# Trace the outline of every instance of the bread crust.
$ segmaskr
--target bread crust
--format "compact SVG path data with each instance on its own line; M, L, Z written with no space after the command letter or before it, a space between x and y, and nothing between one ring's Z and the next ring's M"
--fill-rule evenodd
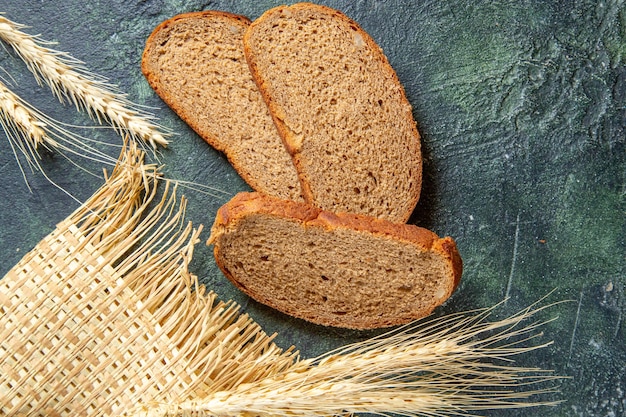
M259 179L261 173L255 173L234 155L234 150L219 137L209 131L203 126L198 117L193 117L198 109L188 109L173 95L163 88L158 75L151 67L151 59L163 33L179 22L195 19L206 19L210 20L221 19L233 25L238 25L244 31L251 23L250 19L245 16L223 11L206 11L192 12L180 14L164 21L157 26L148 37L142 56L141 67L142 72L151 87L168 106L206 142L217 150L223 152L233 167L243 179L247 183L255 190L278 196L288 196L298 200L302 199L299 179L294 174L294 192L290 194L282 194L281 190L277 191L269 187L267 183ZM277 131L276 138L279 143L282 143ZM268 161L269 165L277 161ZM293 169L295 174L295 166L287 169Z
M215 18L215 17L233 20L246 27L251 24L251 20L244 16L222 11L212 11L206 11L190 12L177 15L164 21L157 25L147 39L145 47L142 54L141 67L142 72L151 87L168 106L186 123L207 142L216 149L222 152L226 152L225 148L218 138L213 135L209 135L200 133L202 130L198 123L195 119L189 117L185 108L181 106L170 94L163 90L157 76L150 67L148 57L152 55L152 50L156 45L157 37L165 30L177 22L194 18ZM244 180L249 181L245 177Z
M302 148L304 138L290 130L285 121L289 116L272 94L271 84L277 80L267 78L259 65L259 59L252 46L251 38L256 28L277 14L281 14L290 11L296 13L300 10L313 10L318 13L331 16L349 26L358 34L382 65L385 73L380 76L391 80L400 93L402 105L410 109L411 105L406 97L405 90L383 51L373 39L354 21L341 12L326 6L305 2L285 6L279 6L265 12L257 19L253 21L244 35L244 52L253 77L259 88L269 109L279 133L296 166L302 189L304 200L309 203L329 210L338 211L320 204L318 197L313 189L315 185L307 175ZM406 124L411 126L411 136L414 142L413 146L417 162L414 167L414 181L408 195L400 197L405 200L405 209L397 215L379 216L396 222L407 222L419 200L422 180L422 164L420 135L411 112L407 111L402 114ZM387 195L388 200L394 205L394 200L398 200L398 195Z
M398 224L383 220L356 214L328 212L305 203L283 200L257 193L239 193L230 201L219 209L207 245L214 245L214 252L216 263L230 281L242 291L257 301L290 315L321 325L360 329L380 328L402 324L425 316L451 295L459 284L462 273L462 261L453 238L447 237L440 238L432 231L409 224ZM317 315L302 311L292 305L258 293L252 288L242 284L236 275L222 262L220 239L238 227L238 223L247 216L261 214L299 223L303 231L312 228L321 228L327 231L330 235L335 231L342 229L367 233L374 237L392 240L416 247L418 252L432 252L443 258L450 266L451 275L446 282L445 294L437 304L421 306L411 316L388 317L383 314L379 317L355 318L348 316L330 316L322 314ZM385 277L371 277L380 280L379 286L386 286Z

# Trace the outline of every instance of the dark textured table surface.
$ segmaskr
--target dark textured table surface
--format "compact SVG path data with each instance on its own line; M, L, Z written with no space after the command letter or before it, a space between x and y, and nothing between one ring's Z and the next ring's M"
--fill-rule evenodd
M624 130L626 123L626 7L621 0L591 1L475 1L322 1L354 18L381 45L404 85L421 132L425 157L424 192L411 222L456 238L466 266L459 290L436 314L489 306L510 296L503 313L516 311L556 289L549 301L572 300L546 311L544 318L560 316L546 327L542 341L555 340L551 347L519 359L520 364L543 367L571 377L561 384L563 404L555 408L492 412L499 416L626 416L626 244L626 167ZM30 26L24 31L58 43L55 47L83 61L90 70L111 80L136 103L151 106L160 123L178 133L162 156L167 177L211 185L227 192L213 196L187 189L181 191L189 198L188 219L205 226L205 239L217 208L237 192L249 189L221 155L209 147L158 99L140 73L140 59L146 37L158 23L179 13L214 8L256 17L280 1L89 0L5 0L0 7L8 19ZM0 270L2 277L19 259L79 205L38 173L26 173L31 190L26 186L5 135L0 130ZM269 332L279 332L278 343L285 347L295 344L307 358L365 336L361 333L316 327L282 315L246 299L217 271L209 247L199 244L191 269L224 299L234 299ZM47 88L39 87L23 63L6 48L0 51L0 77L19 95L50 116L69 124L93 125L89 118L68 105L60 105ZM49 178L82 202L102 184L102 178L81 171L58 155L45 153L41 162ZM120 137L107 129L88 129L89 136L112 144ZM78 163L100 173L102 167L82 160Z

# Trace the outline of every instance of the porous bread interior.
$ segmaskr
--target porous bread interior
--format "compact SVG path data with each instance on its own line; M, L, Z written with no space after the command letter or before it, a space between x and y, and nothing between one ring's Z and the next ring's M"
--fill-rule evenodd
M302 181L308 184L311 194L307 201L329 211L358 213L400 222L406 221L417 202L421 185L421 159L419 139L411 108L393 71L381 58L382 53L366 42L363 33L341 19L304 8L294 11L289 7L282 14L276 13L254 24L248 33L247 44L261 84L266 91L266 99L273 103L275 116L284 123L284 138L294 155Z
M159 93L175 102L173 108L204 138L220 151L224 151L235 168L254 189L282 198L302 200L300 184L291 158L286 150L259 91L251 76L243 51L243 34L248 24L218 14L213 16L199 15L175 19L160 31L153 41L151 54L147 57L149 66L158 85Z
M384 236L343 228L331 230L318 226L305 226L300 222L271 215L254 213L242 218L218 238L216 255L218 262L243 290L254 298L281 311L319 324L353 328L374 328L404 323L427 315L449 295L453 273L449 262L436 252L418 248L416 245Z

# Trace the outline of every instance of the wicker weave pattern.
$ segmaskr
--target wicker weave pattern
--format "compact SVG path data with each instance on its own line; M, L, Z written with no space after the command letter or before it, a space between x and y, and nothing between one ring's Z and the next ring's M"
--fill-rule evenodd
M247 315L241 314L236 303L218 301L215 293L206 290L187 269L202 229L184 221L185 199L177 200L174 186L168 181L159 181L160 173L156 166L144 164L144 154L132 142L123 151L115 168L102 187L21 260L0 282L0 416L119 416L133 414L138 408L167 406L212 395L277 374L293 366L298 354L292 349L283 350ZM155 198L157 183L162 183L164 191L160 198Z
M114 269L105 263L72 225L62 224L33 250L0 281L0 363L2 367L0 378L0 415L14 415L39 410L37 415L57 416L64 415L108 415L128 409L140 402L186 398L193 377L186 372L177 352L150 313L144 310L140 301L124 284Z

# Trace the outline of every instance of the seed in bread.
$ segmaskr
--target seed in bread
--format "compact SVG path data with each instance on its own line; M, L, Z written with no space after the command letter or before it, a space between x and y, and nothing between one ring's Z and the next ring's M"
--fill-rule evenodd
M178 15L160 24L148 38L142 59L142 70L152 88L173 110L207 142L224 153L243 179L255 190L279 197L301 200L301 188L294 165L278 133L261 95L251 76L243 51L243 34L251 22L246 17L218 11L206 11Z
M402 324L425 316L449 297L460 282L462 263L455 243L450 237L440 238L433 232L413 225L396 223L357 214L334 214L305 203L279 199L257 193L240 193L219 209L208 243L213 245L217 265L236 286L254 299L287 314L321 325L360 329L369 329Z
M305 201L329 211L360 213L397 222L406 222L418 201L421 186L422 164L419 133L403 88L382 50L368 34L342 13L324 6L301 2L292 6L281 6L269 10L251 24L244 36L244 50L252 73L268 105L275 122L296 166L302 184Z

